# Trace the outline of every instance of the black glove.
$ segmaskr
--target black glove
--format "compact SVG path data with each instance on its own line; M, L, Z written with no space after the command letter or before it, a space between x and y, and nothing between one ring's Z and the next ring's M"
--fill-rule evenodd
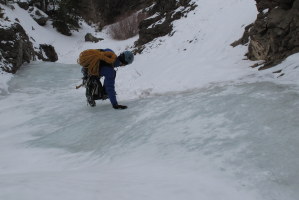
M127 106L121 105L113 105L113 108L116 109L127 109Z

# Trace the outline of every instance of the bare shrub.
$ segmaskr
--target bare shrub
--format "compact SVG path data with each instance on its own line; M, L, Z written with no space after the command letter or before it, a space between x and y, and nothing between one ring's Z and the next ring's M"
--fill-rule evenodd
M110 26L109 31L110 34L113 39L120 40L124 40L132 37L138 34L139 30L139 28L138 27L140 22L146 18L147 18L147 14L146 13L138 12L140 13L136 13L128 17L125 17L116 23Z

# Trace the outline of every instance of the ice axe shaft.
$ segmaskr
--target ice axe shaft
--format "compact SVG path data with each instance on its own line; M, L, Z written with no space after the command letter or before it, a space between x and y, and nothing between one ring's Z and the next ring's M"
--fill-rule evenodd
M76 85L76 89L78 89L83 86L83 83L77 86Z

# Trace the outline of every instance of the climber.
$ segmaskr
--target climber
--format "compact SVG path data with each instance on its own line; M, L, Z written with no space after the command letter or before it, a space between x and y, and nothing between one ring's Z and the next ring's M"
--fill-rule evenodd
M114 109L125 109L128 107L123 105L118 104L116 97L115 87L115 83L116 73L115 68L122 66L125 66L132 63L134 59L134 54L130 51L124 51L118 56L110 49L90 49L82 52L79 57L78 62L82 67L83 79L83 84L86 88L86 95L88 104L92 107L96 106L95 100L102 99L102 100L109 99ZM103 87L99 78L104 77Z

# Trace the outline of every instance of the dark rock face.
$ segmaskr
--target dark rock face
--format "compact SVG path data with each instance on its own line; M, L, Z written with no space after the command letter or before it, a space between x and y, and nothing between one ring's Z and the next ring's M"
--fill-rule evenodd
M162 17L161 16L157 16L157 17L142 21L139 26L140 31L139 32L139 38L136 44L137 45L142 45L147 43L158 37L164 36L170 33L171 32L173 27L172 28L171 20L169 19L164 21L164 22L151 27L149 26L153 24L156 22L162 21Z
M0 44L0 56L1 56L0 60L1 60L3 65L0 67L5 71L11 73L15 73L25 61L26 62L28 63L35 58L35 55L34 50L32 44L29 40L29 39L21 25L14 23L10 28L6 29L0 28L0 37L2 41Z
M25 10L28 10L29 8L29 3L27 2L17 2L18 5Z
M249 41L249 30L253 25L254 24L249 24L251 25L247 25L245 28L245 31L242 37L238 40L232 43L231 46L235 47L239 45L244 45L248 43Z
M71 31L65 22L61 21L56 21L52 23L53 27L55 27L59 33L64 34L62 35L70 36L72 35Z
M42 61L47 61L54 62L58 60L58 57L56 52L53 46L52 45L44 44L40 44L40 52L38 53L36 53L39 59L44 60Z
M196 5L189 0L182 0L178 1L174 0L156 0L156 2L152 9L148 11L150 16L156 14L154 13L159 13L159 15L155 17L143 20L139 26L140 31L139 32L139 39L135 44L139 53L144 48L141 46L153 40L158 37L164 36L171 33L173 29L172 22L185 16L189 12L195 9ZM176 11L179 7L183 7L180 11Z
M257 19L247 31L245 38L249 36L250 40L248 48L248 52L247 57L252 60L265 60L265 64L258 69L265 69L280 63L283 60L290 55L299 52L299 0L256 0L257 4L257 8L259 12Z
M27 62L28 64L31 61L36 59L36 56L43 61L47 61L54 62L58 60L58 57L55 50L53 46L45 44L41 44L39 49L35 50L27 35L25 31L20 24L16 23L11 26L12 27L6 28L0 28L0 36L1 40L0 47L0 68L4 71L11 73L16 73L23 63Z
M278 6L279 7L283 9L287 9L285 10L291 9L293 4L294 0L256 0L256 5L259 12L263 11L265 9L270 9L270 10Z
M29 12L31 17L41 26L47 25L46 24L49 18L47 14L46 14L42 11L39 9L35 7L29 7L28 12Z
M90 33L87 33L85 36L85 41L89 42L93 42L96 43L104 39L101 38L98 38L94 36Z

